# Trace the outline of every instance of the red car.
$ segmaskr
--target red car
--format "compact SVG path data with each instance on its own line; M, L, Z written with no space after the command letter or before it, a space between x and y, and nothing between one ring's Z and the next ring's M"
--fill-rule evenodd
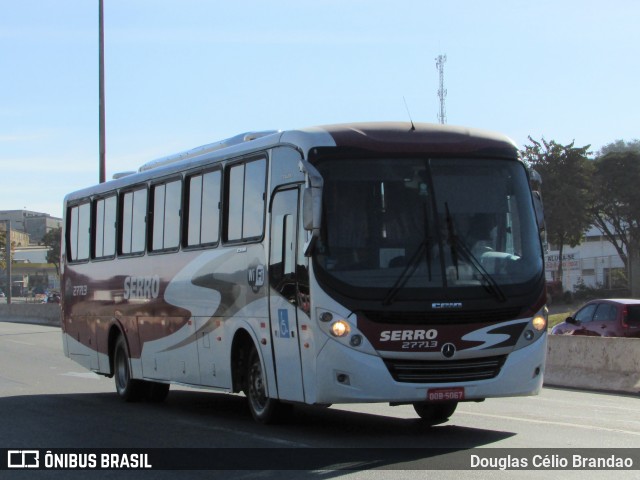
M640 337L640 300L632 299L597 299L589 302L584 305L573 315L569 317L563 322L555 325L550 333L554 334L581 335L612 337Z

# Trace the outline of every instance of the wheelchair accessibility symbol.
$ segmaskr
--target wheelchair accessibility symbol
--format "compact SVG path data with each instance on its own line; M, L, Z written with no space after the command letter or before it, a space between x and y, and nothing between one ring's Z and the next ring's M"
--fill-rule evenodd
M290 332L288 315L288 311L285 309L278 309L279 331L279 338L290 338Z

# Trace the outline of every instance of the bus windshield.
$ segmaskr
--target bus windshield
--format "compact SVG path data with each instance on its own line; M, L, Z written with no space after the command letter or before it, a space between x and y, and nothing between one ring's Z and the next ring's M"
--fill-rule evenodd
M525 168L520 162L496 159L464 159L385 158L381 159L330 159L319 162L317 167L324 179L322 233L315 252L315 262L329 282L356 297L371 298L372 288L385 304L399 299L418 298L425 294L425 289L459 288L504 300L503 288L526 283L538 277L542 270L540 239L531 206L531 195Z

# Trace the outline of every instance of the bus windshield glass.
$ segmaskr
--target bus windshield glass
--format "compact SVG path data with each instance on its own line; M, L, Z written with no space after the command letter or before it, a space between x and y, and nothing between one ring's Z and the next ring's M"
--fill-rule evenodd
M329 159L319 162L317 167L324 179L322 233L315 252L315 263L329 282L353 296L370 298L373 289L389 304L397 299L420 298L428 288L460 288L493 296L498 300L504 300L504 289L529 282L540 276L542 269L540 240L531 207L532 201L525 168L519 161L495 159L406 159L387 159Z

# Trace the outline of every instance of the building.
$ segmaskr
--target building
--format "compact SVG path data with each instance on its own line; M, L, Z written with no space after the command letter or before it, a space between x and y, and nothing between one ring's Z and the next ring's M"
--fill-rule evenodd
M12 295L19 297L31 295L49 290L58 290L60 286L58 271L54 265L47 262L48 247L33 246L29 247L16 247L14 251L11 272ZM6 270L0 270L0 289L5 292L8 290L6 283Z
M14 237L13 232L22 232L28 236L27 243L20 243L24 246L30 244L40 245L43 238L46 233L51 230L62 226L62 219L50 215L45 213L37 212L26 210L0 210L0 223L4 220L9 220L12 232L12 241Z
M45 234L62 226L62 219L53 217L49 214L24 210L2 210L0 214L0 231L4 232L6 228L5 220L10 222L11 235L10 240L13 246L13 261L11 265L11 291L13 296L25 296L39 292L54 289L59 289L59 276L55 265L47 263L46 259L48 248L41 245ZM7 293L8 289L6 270L0 270L0 289ZM4 243L0 248L4 249Z
M625 266L615 248L597 228L592 227L586 233L583 242L575 247L564 246L562 262L563 274L561 279L557 277L559 262L559 251L551 246L545 257L545 266L546 278L548 282L556 282L561 281L563 291L575 292L577 287L584 286L592 288L600 288L608 290L627 289L626 273Z
M47 262L47 254L49 249L46 247L33 247L17 248L14 252L14 261L12 265L13 283L16 284L16 280L22 280L22 285L26 291L33 293L36 289L40 293L47 290L59 290L60 284L58 272L55 266Z
M28 234L22 231L16 230L12 228L10 234L10 238L11 244L17 247L26 246L30 245L30 238ZM6 232L6 224L0 220L0 232ZM0 248L4 248L3 244Z

